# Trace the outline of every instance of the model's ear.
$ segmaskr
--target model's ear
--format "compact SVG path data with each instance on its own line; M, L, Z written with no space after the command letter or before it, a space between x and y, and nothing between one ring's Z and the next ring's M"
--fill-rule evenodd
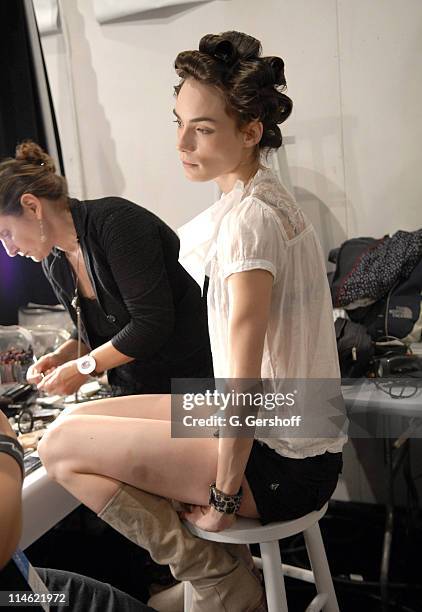
M42 206L40 201L37 197L30 193L26 193L21 196L20 202L23 209L27 210L36 216L37 219L41 218Z
M242 127L243 136L244 140L244 145L247 147L253 147L257 145L261 140L263 132L263 125L261 121L256 120L249 123Z

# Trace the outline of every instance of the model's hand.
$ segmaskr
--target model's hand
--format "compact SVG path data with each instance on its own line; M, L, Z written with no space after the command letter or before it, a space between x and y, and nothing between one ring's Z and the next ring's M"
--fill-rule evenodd
M16 435L11 426L5 414L0 410L0 434L16 438Z
M39 390L51 395L69 395L74 393L89 379L88 375L83 375L77 370L76 360L71 360L57 367L50 373L45 376L37 386Z
M55 353L48 353L40 358L37 362L30 366L27 372L27 379L28 383L33 384L37 384L42 381L43 377L53 372L62 362L59 356Z
M180 513L181 518L189 522L206 531L215 532L222 531L230 527L234 524L236 516L235 514L229 514L221 513L211 506L192 506L191 512L184 512Z

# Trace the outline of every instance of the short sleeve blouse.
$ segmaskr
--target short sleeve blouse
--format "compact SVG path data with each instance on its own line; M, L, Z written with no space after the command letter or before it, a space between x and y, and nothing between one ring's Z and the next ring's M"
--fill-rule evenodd
M242 201L242 205L234 208L223 219L217 239L217 255L223 279L234 273L255 269L263 269L271 273L275 283L283 265L283 250L282 246L283 240L279 222L274 212L261 201L253 197L249 197Z
M258 171L248 185L244 186L243 193L224 214L215 233L215 247L209 249L210 256L209 267L210 280L207 299L209 328L215 377L226 378L230 376L228 359L229 315L230 310L228 280L231 274L254 269L265 269L273 275L273 283L269 322L265 339L261 371L261 377L270 380L301 379L331 379L340 390L340 377L330 295L323 255L314 229L292 197L269 168ZM281 454L294 458L300 458L321 454L327 451L340 452L347 438L341 427L333 429L332 412L324 407L317 414L318 424L327 436L292 438L287 437L261 439L269 446ZM315 401L302 409L315 416L317 409ZM219 203L222 208L231 194L226 194Z

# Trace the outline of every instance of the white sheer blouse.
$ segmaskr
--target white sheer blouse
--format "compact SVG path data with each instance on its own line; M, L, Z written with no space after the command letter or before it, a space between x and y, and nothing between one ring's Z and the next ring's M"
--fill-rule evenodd
M265 269L273 275L273 282L270 317L265 340L261 375L273 391L277 391L277 382L286 379L330 379L339 393L335 405L311 396L307 405L283 406L283 414L286 418L300 413L304 419L311 416L317 420L316 435L312 435L313 429L308 427L305 437L289 437L288 433L279 437L256 437L283 455L297 459L329 452L340 452L347 438L344 432L344 419L335 418L344 413L340 398L340 376L333 323L331 299L322 252L313 227L293 199L270 169L259 170L246 186L240 181L212 207L184 226L181 232L181 263L200 281L206 268L210 277L208 293L208 316L215 377L224 378L231 376L228 370L228 341L229 299L227 279L231 274L252 269Z

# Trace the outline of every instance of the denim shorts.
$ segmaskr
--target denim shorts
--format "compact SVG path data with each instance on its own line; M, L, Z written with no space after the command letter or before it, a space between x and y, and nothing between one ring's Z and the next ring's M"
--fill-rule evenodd
M302 459L294 459L280 455L264 443L254 440L251 452L245 471L245 475L252 492L260 517L261 523L265 524L275 521L282 521L295 519L308 513L322 508L332 495L336 487L339 475L342 469L342 453L335 453L325 452L324 454Z

